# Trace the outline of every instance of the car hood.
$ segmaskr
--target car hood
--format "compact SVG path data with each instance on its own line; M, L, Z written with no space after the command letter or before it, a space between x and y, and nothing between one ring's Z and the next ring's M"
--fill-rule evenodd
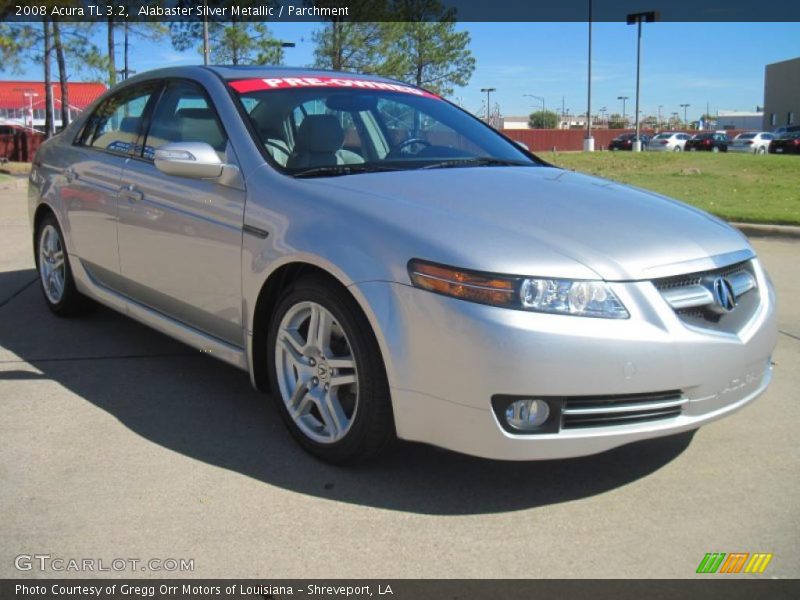
M430 252L419 251L414 256L446 262L457 255L460 267L529 275L560 276L563 272L578 273L564 264L577 262L608 281L640 280L714 268L753 255L745 236L715 217L682 203L651 192L570 171L547 167L466 167L355 175L305 181L325 186L328 198L334 193L394 224L431 240Z

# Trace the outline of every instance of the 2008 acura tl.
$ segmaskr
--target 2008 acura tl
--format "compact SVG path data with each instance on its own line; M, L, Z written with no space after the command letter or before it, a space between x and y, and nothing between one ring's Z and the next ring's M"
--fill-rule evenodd
M147 72L116 86L38 152L30 178L30 208L37 265L46 302L58 315L76 314L89 297L247 371L258 389L271 389L288 428L303 448L331 462L355 461L376 453L395 437L425 442L476 456L520 460L587 455L637 440L690 430L739 409L765 391L771 376L770 356L776 342L775 299L771 282L743 235L708 214L659 195L549 166L467 113L431 93L384 79L310 70L183 67Z

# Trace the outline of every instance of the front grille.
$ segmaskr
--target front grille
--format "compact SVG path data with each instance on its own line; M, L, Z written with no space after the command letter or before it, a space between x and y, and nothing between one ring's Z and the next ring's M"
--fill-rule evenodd
M701 284L705 279L720 277L728 277L735 274L746 271L750 263L750 260L712 270L680 275L654 280L653 283L659 291Z
M679 390L665 392L607 396L594 396L566 397L563 404L561 429L571 429L622 425L673 418L680 415L683 406L687 401Z
M674 276L653 280L653 284L675 311L678 317L688 325L732 333L739 331L750 319L759 305L760 297L752 262L748 260L731 265L711 270ZM741 285L742 289L736 293L736 306L731 312L720 311L715 302L712 290L714 280L721 277L727 279L736 286Z

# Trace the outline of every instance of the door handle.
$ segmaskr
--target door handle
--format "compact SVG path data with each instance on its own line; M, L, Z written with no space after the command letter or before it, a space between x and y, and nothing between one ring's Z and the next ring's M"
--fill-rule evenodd
M78 179L78 175L75 170L71 167L70 167L66 169L65 168L64 175L68 183L70 183L77 179Z
M143 192L134 185L130 183L129 185L123 186L118 194L123 198L125 198L132 202L137 202L142 200L144 196Z

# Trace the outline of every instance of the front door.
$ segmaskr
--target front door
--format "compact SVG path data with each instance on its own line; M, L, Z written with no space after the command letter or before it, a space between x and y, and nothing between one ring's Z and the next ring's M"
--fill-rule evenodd
M78 140L69 149L69 167L64 170L59 192L66 215L66 234L69 240L71 251L95 281L109 288L121 290L117 236L118 207L117 196L124 167L128 157L136 144L143 116L158 89L159 83L148 83L122 90L102 103L89 118Z
M154 110L148 131L137 157L130 159L122 176L119 206L119 243L121 271L128 295L136 301L226 342L243 347L241 287L241 248L245 195L241 185L225 185L216 180L200 180L167 175L156 169L152 159L156 149L167 143L184 141L206 142L216 150L224 162L235 165L235 158L222 125L211 102L199 84L183 80L169 81Z

